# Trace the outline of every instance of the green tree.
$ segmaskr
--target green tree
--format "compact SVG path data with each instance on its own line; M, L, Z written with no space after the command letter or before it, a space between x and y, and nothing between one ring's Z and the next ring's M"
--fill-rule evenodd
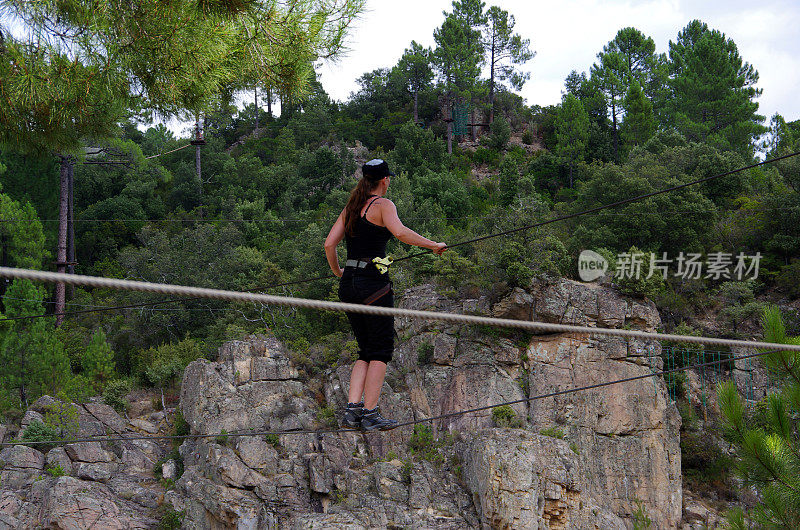
M413 97L413 119L414 123L419 123L419 93L425 89L428 88L433 78L433 72L431 66L430 60L431 50L424 48L418 43L412 40L410 47L406 50L393 71L395 75L399 76L403 85Z
M470 101L476 89L483 57L483 52L480 42L480 32L472 26L483 23L481 1L479 7L472 7L468 10L460 7L461 3L454 1L454 12L447 15L442 25L434 31L435 48L433 54L433 62L444 88L444 105L448 107L457 100ZM452 153L452 121L447 121L447 141L448 153ZM464 2L471 6L474 2Z
M656 127L652 104L645 95L638 82L634 81L630 86L627 92L624 102L625 117L621 127L621 136L627 150L638 145L642 145L654 135Z
M718 30L712 30L703 22L694 19L680 32L676 41L669 44L670 69L669 85L672 92L670 100L670 110L674 120L673 124L688 140L707 142L720 148L736 151L747 157L752 157L754 142L765 130L762 124L764 117L757 114L758 104L755 100L763 91L755 87L759 77L754 67L742 59L734 42Z
M83 375L92 381L97 392L101 392L107 383L114 378L115 370L114 354L110 346L106 340L106 336L102 328L98 328L92 336L91 340L81 358L81 363L83 371Z
M37 318L28 320L10 320L0 324L0 380L2 388L18 391L20 405L26 407L34 400L45 393L54 395L68 382L70 375L70 364L62 343L57 338L52 320L47 318ZM3 307L2 318L24 317L41 314L44 310L42 304L44 290L35 286L28 280L14 280L7 289L3 299Z
M779 380L780 391L768 394L766 410L762 417L750 418L745 404L739 395L735 384L731 381L718 385L717 391L721 413L725 422L726 436L737 448L736 469L744 480L744 487L754 487L759 494L760 502L748 513L748 519L764 528L794 528L800 519L800 499L797 494L800 484L796 469L800 468L800 457L795 449L800 443L800 435L796 427L796 419L800 411L800 357L796 351L779 350L762 357L769 372ZM780 311L775 305L764 309L762 320L764 341L779 344L800 344L800 337L791 337L787 335ZM745 523L745 514L741 508L737 508L728 513L728 522L731 528L741 530L753 527Z
M42 225L33 207L29 202L23 205L12 199L7 194L0 193L0 221L0 263L4 266L12 266L37 269L41 267L42 261L47 254L45 247L45 237Z
M556 121L556 153L567 161L569 168L569 187L573 188L573 174L575 164L583 159L589 134L589 118L580 101L573 94L568 94L563 102Z
M513 65L521 65L533 58L535 53L530 50L530 39L524 39L518 34L514 34L515 18L506 11L496 6L491 6L486 13L487 22L484 30L483 43L484 48L489 57L488 62L490 74L489 85L489 124L494 121L494 112L495 86L498 82L508 81L514 89L519 90L530 77L530 73L517 70Z

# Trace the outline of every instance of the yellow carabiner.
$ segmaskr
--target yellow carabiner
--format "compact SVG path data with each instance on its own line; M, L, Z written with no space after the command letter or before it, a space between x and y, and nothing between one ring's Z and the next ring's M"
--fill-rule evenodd
M389 257L381 258L375 256L372 261L381 274L385 274L388 270L388 268L393 262L393 258Z

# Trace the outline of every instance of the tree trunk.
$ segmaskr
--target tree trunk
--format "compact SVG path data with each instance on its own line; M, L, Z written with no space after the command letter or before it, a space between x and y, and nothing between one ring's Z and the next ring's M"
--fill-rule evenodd
M259 126L259 113L258 98L258 94L257 87L255 87L254 92L255 96L254 100L255 110L255 129L258 130Z
M59 212L59 227L58 231L56 259L57 265L57 272L63 275L66 271L68 224L68 212L69 178L70 166L73 162L73 158L61 155L60 160L60 189ZM65 310L65 305L66 291L64 283L56 283L55 288L55 309L56 319L55 326L58 327L63 323L63 314Z
M494 80L495 66L495 36L493 31L492 39L490 69L489 101L489 124L492 125L494 118L494 92L495 84Z
M76 251L75 246L74 219L74 173L75 163L69 164L68 181L68 230L67 253L67 261L70 263L67 267L67 273L71 274L75 274ZM70 284L69 289L69 297L74 299L74 285Z
M272 117L272 94L271 89L267 88L267 111L269 116Z
M196 172L199 197L200 213L202 217L203 195L203 186L201 164L201 145L198 143L195 147L196 152L195 155ZM196 123L196 140L201 140L200 124L198 116Z
M614 159L616 163L619 163L619 144L617 126L616 108L614 100L613 93L611 97L612 113L612 136L614 155Z
M418 90L414 90L414 124L419 123L418 110Z

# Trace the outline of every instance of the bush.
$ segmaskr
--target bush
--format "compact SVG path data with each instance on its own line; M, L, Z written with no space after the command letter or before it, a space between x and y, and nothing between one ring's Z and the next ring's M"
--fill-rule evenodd
M508 405L501 405L503 406L496 407L492 409L492 419L497 427L506 428L521 428L523 425L522 419L518 418L516 412Z
M81 362L83 373L93 384L96 391L102 391L106 383L114 377L115 371L114 353L106 340L106 336L101 327L93 335L89 344L81 357Z
M526 128L522 135L522 142L527 145L532 145L535 141L535 136L533 132L530 128Z
M168 506L164 508L162 516L158 526L159 530L179 530L182 526L183 520L185 516L185 511L176 511Z
M317 418L320 424L328 428L335 429L338 425L335 412L335 408L331 405L327 405L327 406L320 408L317 413Z
M44 453L60 444L52 443L47 444L38 442L53 441L59 441L63 439L63 436L56 427L47 424L37 419L31 422L25 429L20 437L20 441L28 443L32 447Z
M563 440L565 436L564 432L560 429L555 427L550 427L541 430L539 434Z
M145 385L159 387L166 387L176 384L182 376L183 370L191 362L204 356L199 342L189 338L175 343L169 343L141 352L138 359L137 374Z
M423 341L419 346L418 351L418 361L420 365L430 364L433 358L434 348L431 342L427 341Z
M46 468L46 470L51 476L55 478L60 477L66 475L66 473L64 469L63 469L61 465L57 465L50 467Z
M511 136L511 129L509 123L502 115L498 115L495 119L490 128L490 133L487 144L490 148L496 151L500 151L504 150Z
M414 429L409 441L408 446L411 454L429 461L438 466L445 462L444 456L440 453L441 442L435 439L432 428L426 425L418 424L414 426Z
M103 399L105 403L115 409L118 413L122 414L128 410L129 404L126 397L131 389L130 381L123 379L119 379L108 382L103 393Z

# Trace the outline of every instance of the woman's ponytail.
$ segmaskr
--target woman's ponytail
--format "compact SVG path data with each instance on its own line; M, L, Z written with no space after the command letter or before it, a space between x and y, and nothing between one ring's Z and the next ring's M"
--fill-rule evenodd
M370 182L366 177L362 177L352 191L345 209L345 233L349 236L353 236L357 221L360 215L360 211L371 193L378 185L380 181L374 182Z

